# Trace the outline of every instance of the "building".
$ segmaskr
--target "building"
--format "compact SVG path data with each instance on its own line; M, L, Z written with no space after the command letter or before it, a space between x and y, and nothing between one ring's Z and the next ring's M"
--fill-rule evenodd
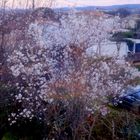
M115 57L113 56L117 57L122 58L126 56L127 56L128 52L128 47L126 43L127 42L118 42L120 43L113 41L115 42L109 41L105 42L100 44L100 54L102 56ZM99 54L99 45L97 44L96 44L91 47L87 49L87 53L89 56L93 56L97 54Z
M126 38L125 37L126 44L127 42L128 50L127 60L137 65L138 64L139 66L140 62L140 39Z

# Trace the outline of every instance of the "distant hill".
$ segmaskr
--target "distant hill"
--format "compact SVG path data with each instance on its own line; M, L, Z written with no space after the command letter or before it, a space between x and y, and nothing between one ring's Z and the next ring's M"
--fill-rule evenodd
M122 8L129 9L140 9L140 4L127 4L125 5L119 5L105 6L93 6L81 7L77 7L77 9L82 10L82 9L85 10L100 9L103 10L114 10Z
M122 8L130 10L140 10L140 4L126 4L124 5L119 5L105 6L92 6L80 7L76 7L77 10L96 10L96 9L108 11L116 10ZM64 8L59 8L56 10L61 10L66 11L71 9L67 7L62 7Z
M135 13L139 12L140 14L140 4L125 4L123 5L119 5L105 6L93 6L95 5L91 6L75 7L75 9L77 9L79 11L90 11L94 10L92 11L99 9L97 10L106 11L117 11L119 9L124 9L131 10L129 11ZM60 8L56 8L52 9L55 11L59 11L63 12L68 11L72 8L66 7L62 7ZM23 13L21 12L24 12L25 10L28 11L26 10L31 11L32 11L32 9L14 9L15 11ZM5 9L0 8L0 12L1 12ZM6 11L11 11L11 9L6 9Z

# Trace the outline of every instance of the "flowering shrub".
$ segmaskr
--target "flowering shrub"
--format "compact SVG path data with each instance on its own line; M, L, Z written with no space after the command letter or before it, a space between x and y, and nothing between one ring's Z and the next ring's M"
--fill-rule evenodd
M109 21L106 19L99 18L93 19L92 17L82 16L78 16L77 13L70 13L67 15L63 15L58 23L55 23L50 21L46 23L36 21L30 24L25 38L18 41L18 46L8 57L7 64L14 78L11 84L16 86L19 92L15 97L15 102L21 103L21 107L10 115L9 118L10 123L13 124L20 118L27 118L31 120L35 118L46 123L47 128L51 128L50 133L50 138L58 137L61 138L63 134L63 139L70 134L76 137L78 132L87 133L84 127L85 127L84 123L89 126L87 129L93 124L97 114L106 115L109 111L107 104L109 98L122 94L125 89L129 86L135 84L135 80L139 75L138 71L123 60L121 60L117 57L105 57L101 56L99 51L92 57L85 53L87 49L96 43L100 49L100 42L108 41L112 32L118 31L120 26L118 17ZM119 24L114 25L114 21Z

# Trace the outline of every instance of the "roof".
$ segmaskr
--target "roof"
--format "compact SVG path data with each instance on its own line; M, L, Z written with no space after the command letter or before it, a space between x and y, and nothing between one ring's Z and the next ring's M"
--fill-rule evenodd
M132 41L132 42L137 44L140 43L140 39L129 38L125 38L125 40Z

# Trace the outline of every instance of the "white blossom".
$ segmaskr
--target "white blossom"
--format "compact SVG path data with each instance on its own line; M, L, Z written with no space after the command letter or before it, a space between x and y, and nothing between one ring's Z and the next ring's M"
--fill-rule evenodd
M99 18L95 18L91 16L80 15L80 16L72 12L67 15L63 15L60 19L60 23L52 24L40 24L37 22L31 23L27 32L27 37L31 38L30 42L25 44L21 40L17 49L15 49L8 59L8 65L11 72L14 77L20 93L15 96L16 100L19 100L22 104L23 110L18 111L18 114L11 114L11 116L16 118L17 116L31 119L35 116L34 114L42 111L44 114L47 109L44 103L51 104L58 100L62 100L67 105L70 99L78 96L86 98L88 102L85 104L87 111L93 111L97 110L101 112L102 115L106 115L108 112L106 105L108 101L109 96L115 97L116 95L120 95L125 88L127 88L126 83L130 80L135 79L139 74L138 70L132 67L127 63L123 60L120 61L118 57L111 58L100 56L100 46L102 42L108 42L110 37L112 33L120 30L120 20L118 17L104 18L106 17ZM96 44L98 44L97 52L94 57L90 57L86 52L91 47ZM12 120L12 124L16 122Z

